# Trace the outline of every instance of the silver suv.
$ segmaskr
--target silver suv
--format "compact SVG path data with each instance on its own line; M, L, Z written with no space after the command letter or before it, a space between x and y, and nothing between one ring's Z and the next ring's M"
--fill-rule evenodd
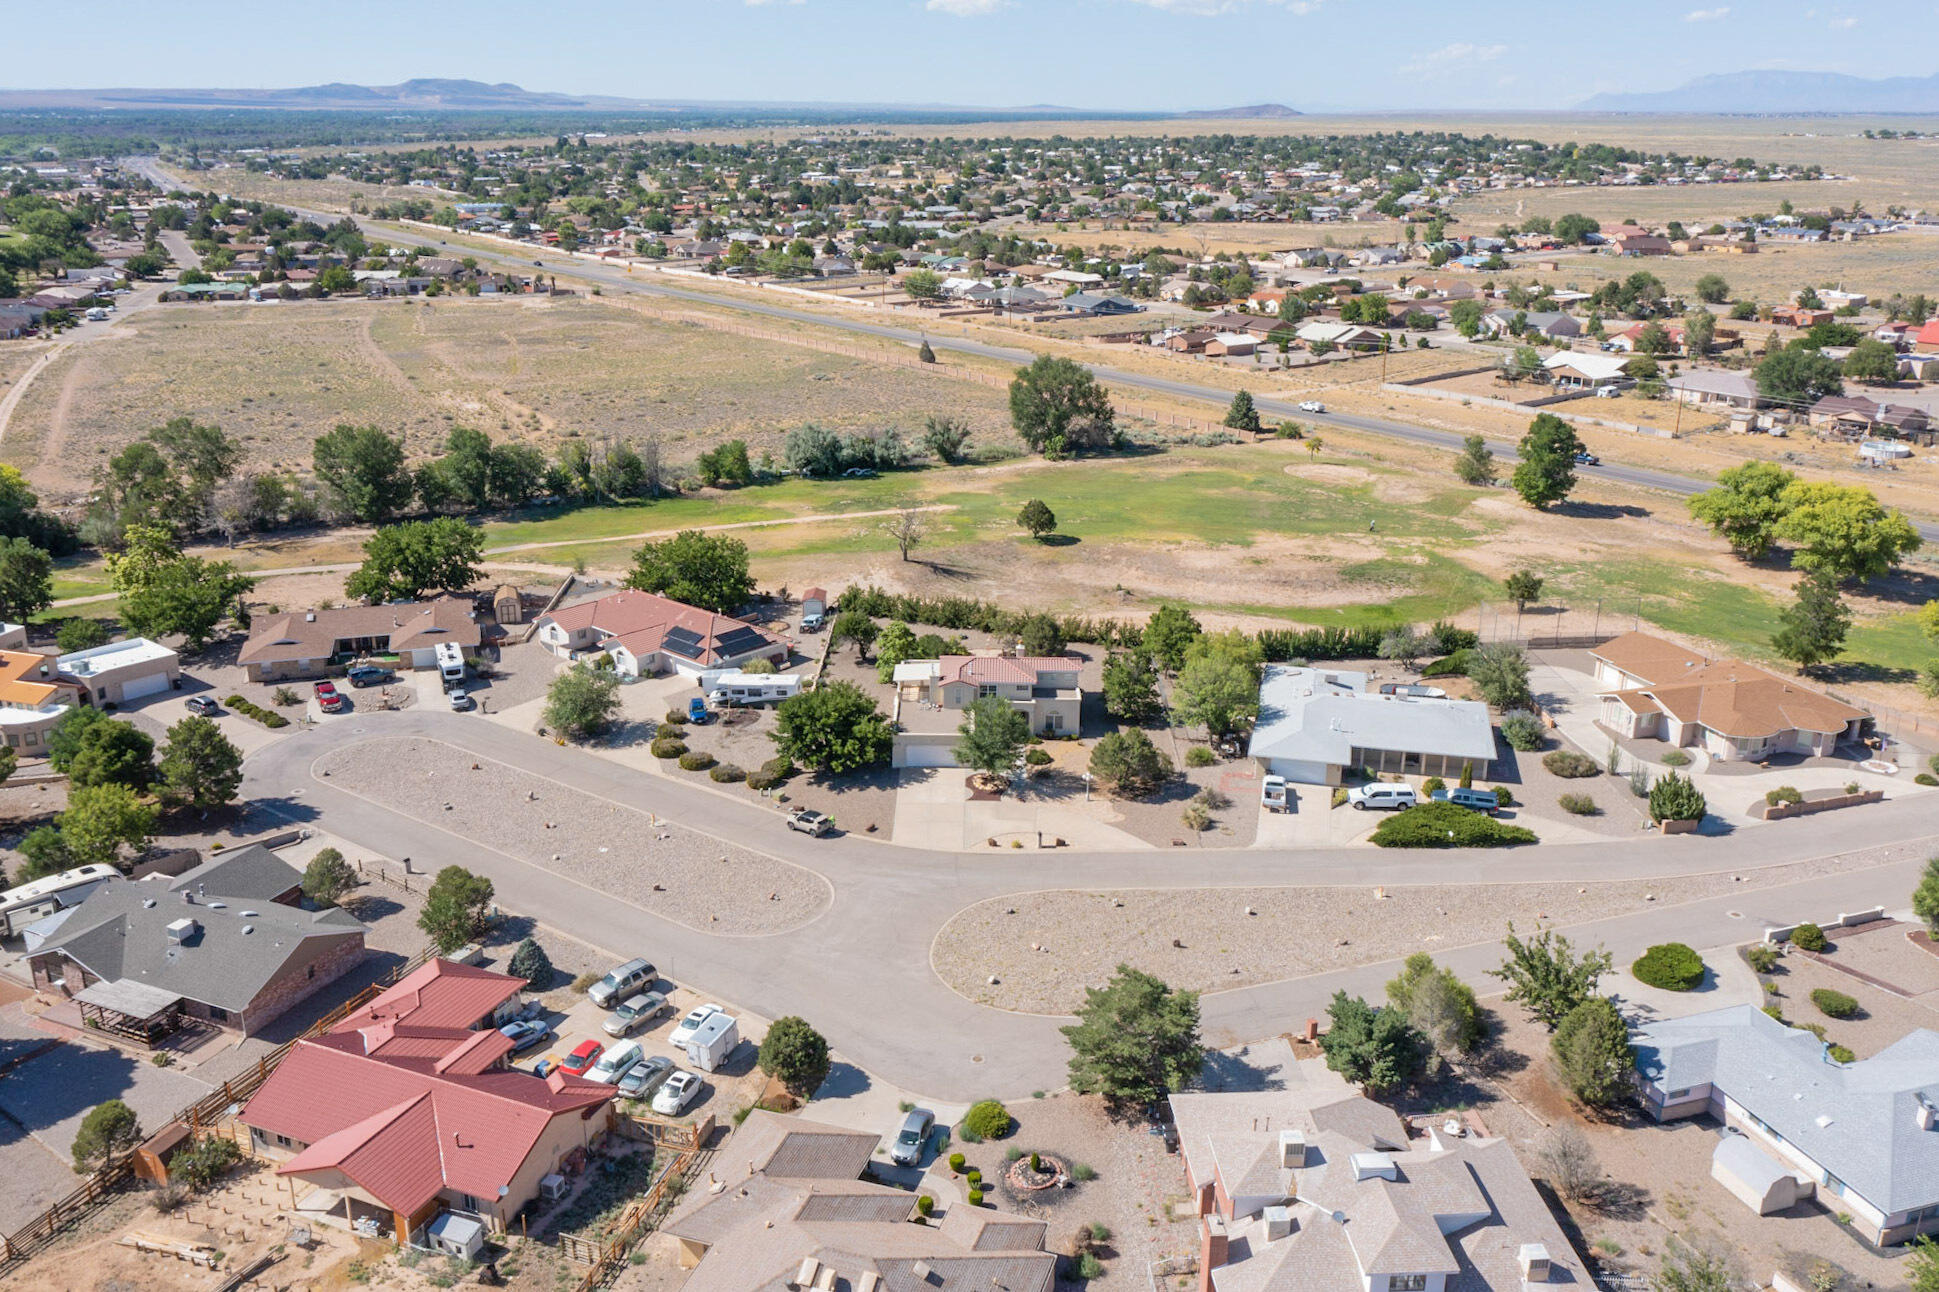
M617 967L590 988L589 997L593 1004L602 1008L610 1008L654 980L654 965L642 958L635 958Z

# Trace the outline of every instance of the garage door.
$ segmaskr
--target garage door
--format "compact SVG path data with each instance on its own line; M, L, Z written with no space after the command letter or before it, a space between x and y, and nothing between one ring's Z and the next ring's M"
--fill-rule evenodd
M168 689L171 683L165 672L123 683L122 696L124 702L154 694Z
M899 742L894 752L893 765L897 767L948 767L957 765L953 752L953 743Z

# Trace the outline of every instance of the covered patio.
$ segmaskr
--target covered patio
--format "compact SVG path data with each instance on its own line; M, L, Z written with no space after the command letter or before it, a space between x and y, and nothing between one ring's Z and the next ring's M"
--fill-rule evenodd
M183 1002L180 996L149 984L123 978L93 983L73 998L85 1027L109 1033L151 1048L175 1032L181 1024Z

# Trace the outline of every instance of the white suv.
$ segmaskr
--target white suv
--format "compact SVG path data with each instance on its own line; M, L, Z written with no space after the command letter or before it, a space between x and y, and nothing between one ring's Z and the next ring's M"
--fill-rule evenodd
M1414 807L1419 800L1417 791L1413 787L1402 784L1376 783L1354 788L1348 793L1348 802L1355 810L1380 809L1396 810Z

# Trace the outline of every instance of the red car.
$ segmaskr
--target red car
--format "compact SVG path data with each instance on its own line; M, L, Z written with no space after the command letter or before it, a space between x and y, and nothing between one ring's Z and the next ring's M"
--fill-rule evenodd
M340 711L347 706L347 700L329 680L316 683L314 692L316 700L323 711L332 713Z
M572 1076L583 1076L598 1060L603 1052L604 1047L599 1041L589 1039L580 1043L560 1066L558 1070Z

